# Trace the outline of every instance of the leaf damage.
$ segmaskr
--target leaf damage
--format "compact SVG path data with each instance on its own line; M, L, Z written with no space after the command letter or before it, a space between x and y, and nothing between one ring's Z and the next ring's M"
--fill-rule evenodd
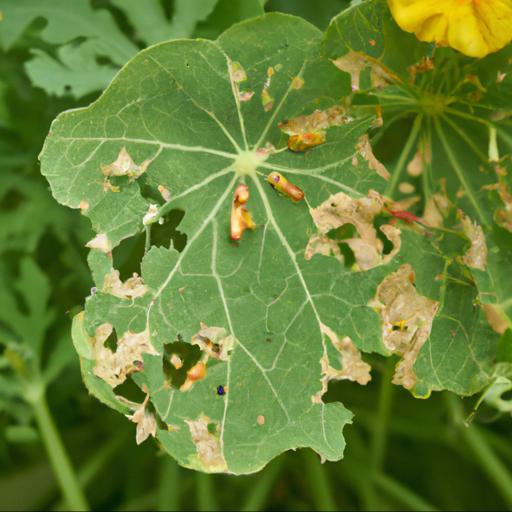
M294 118L278 123L279 130L288 135L288 147L291 151L298 152L302 152L326 142L326 130L332 127L341 126L351 121L344 108L340 105L336 105L325 110L316 109L312 114L298 116Z
M127 176L132 181L140 177L147 169L152 160L150 159L144 160L140 165L136 164L125 147L122 147L116 159L111 163L107 165L101 163L101 169L105 178Z
M368 166L384 179L387 180L390 178L390 174L385 167L375 156L367 133L360 138L356 148L358 152L364 159L368 164ZM357 164L357 159L353 162Z
M114 332L112 324L104 323L96 329L95 336L90 339L93 357L96 363L93 370L95 375L105 381L113 388L121 384L133 373L139 371L143 368L143 354L159 355L150 342L150 335L147 329L138 333L127 330L117 342L115 351L110 350L106 345L106 341Z
M136 442L138 446L145 441L149 436L156 437L157 427L157 422L155 416L147 407L150 396L151 395L147 394L142 404L134 411L132 415L125 416L131 421L136 424Z
M487 259L488 251L484 233L482 227L472 220L460 210L461 224L464 233L471 243L470 247L463 256L463 261L468 267L480 270L485 270L487 265Z
M202 414L195 420L184 420L189 428L192 440L196 448L196 454L189 457L191 465L205 472L214 473L227 471L227 464L222 453L220 438L218 433L217 424L206 415Z
M314 254L337 254L331 240L326 240L327 234L347 224L354 225L360 237L336 240L337 243L347 244L353 252L356 260L355 270L365 271L388 262L399 252L401 245L401 233L400 229L390 224L381 225L380 230L392 244L393 248L388 254L384 254L384 243L379 239L374 223L374 218L383 211L385 206L384 198L377 191L370 190L367 197L353 199L342 191L330 197L316 208L310 209L311 214L321 236L315 234L311 237L306 250L306 259L310 259Z
M404 264L396 271L385 277L378 287L375 298L370 304L380 315L382 324L382 339L385 346L392 353L401 356L401 360L397 364L393 378L393 383L404 387L409 390L415 387L417 380L414 369L414 365L421 349L430 336L433 320L439 308L439 303L419 294L414 285L415 273L410 264Z
M201 322L201 329L192 338L192 345L197 345L209 357L222 361L228 361L230 351L234 348L235 340L234 336L228 333L226 329L214 326L208 327L205 323Z
M110 273L105 276L102 289L103 292L110 294L122 299L129 300L133 300L143 296L148 290L147 286L145 286L142 278L137 273L133 273L133 275L124 282L120 278L120 274L118 270L112 269Z

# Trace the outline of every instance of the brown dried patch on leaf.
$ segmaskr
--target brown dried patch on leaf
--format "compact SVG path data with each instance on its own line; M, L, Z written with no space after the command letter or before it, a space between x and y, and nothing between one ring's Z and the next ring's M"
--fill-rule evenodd
M166 202L170 201L171 197L171 194L169 190L163 185L158 185L158 190L160 193L165 202Z
M225 329L221 327L209 327L205 324L201 322L199 332L192 337L192 345L198 345L201 350L209 357L223 361L228 361L230 351L233 349L235 342L235 338Z
M322 378L321 379L322 389L312 396L312 402L316 404L322 403L322 398L328 389L328 383L333 380L348 380L356 382L361 385L366 385L371 379L371 366L362 360L361 352L356 347L348 336L340 339L334 331L324 324L321 324L322 333L327 337L339 353L339 361L342 365L342 369L337 369L331 366L328 355L324 354L320 360Z
M350 121L350 119L347 115L344 107L337 105L324 110L315 110L312 114L306 115L301 115L291 119L279 123L278 126L280 130L289 135L303 135L307 133L318 132L322 131L334 126L340 126Z
M132 300L142 296L149 290L144 284L142 277L135 273L123 283L120 278L119 270L112 269L110 273L105 276L102 290L104 293L108 293L122 299L128 299Z
M408 68L409 80L410 84L414 84L416 79L417 74L429 72L434 69L434 62L432 58L425 55L418 63L412 65Z
M360 74L365 68L370 67L371 69L371 77L372 87L377 88L385 87L395 79L392 74L376 61L367 56L358 53L350 50L346 55L333 60L333 64L339 69L350 74L351 78L351 86L353 91L356 91L360 89Z
M327 336L333 345L340 354L342 365L342 370L336 370L333 368L329 368L328 375L330 380L334 379L339 380L351 380L365 386L371 379L370 371L372 366L362 360L361 352L356 347L350 338L346 336L341 339L327 326L323 324L321 326L322 333Z
M310 260L314 255L319 254L325 256L333 256L337 259L342 262L344 261L343 255L341 253L338 243L334 240L322 234L315 234L309 239L308 244L305 251L305 259Z
M487 259L488 251L486 242L482 227L474 222L460 210L461 221L462 227L465 234L469 239L471 243L470 247L463 257L463 261L468 267L480 270L485 270L487 263Z
M401 193L406 195L413 194L416 190L414 185L408 182L402 182L398 185L398 189Z
M91 249L95 249L105 253L109 253L112 249L112 244L108 237L105 233L99 233L85 245Z
M495 165L495 171L499 181L494 184L485 186L484 189L492 190L496 190L503 204L503 207L496 210L495 219L498 224L505 229L512 232L512 195L507 184L504 180L508 175L507 169L501 165Z
M208 416L202 414L195 420L184 420L188 426L191 434L192 440L196 448L196 455L191 457L191 461L192 465L205 472L214 473L227 471L227 465L222 452L220 440L218 434L211 432L211 426L217 426Z
M247 75L242 65L238 62L234 61L229 63L229 71L231 79L236 85L247 80Z
M238 62L229 62L229 71L231 80L234 88L238 96L239 102L244 102L248 101L253 97L254 93L253 91L244 91L240 90L240 84L247 80L247 75L242 65Z
M412 389L416 383L416 376L413 368L420 350L429 337L433 320L439 307L439 303L419 294L414 286L415 274L410 264L405 264L385 278L378 287L375 299L370 305L376 309L380 315L382 323L382 337L385 347L393 353L401 356L402 358L395 368L393 383Z
M357 230L360 238L342 239L336 242L341 243L346 243L354 253L356 261L356 270L367 270L390 261L400 249L401 245L400 229L387 223L379 228L393 244L393 249L389 254L384 255L384 243L377 237L377 232L373 224L374 219L384 208L384 198L372 189L365 198L353 199L342 191L330 197L323 203L316 208L309 210L321 235L325 235L331 231L337 229L346 224L352 224ZM308 255L312 255L311 248L318 244L318 233L311 237L309 245L310 251Z
M340 126L349 122L350 118L342 106L337 105L324 110L316 110L311 114L298 116L292 119L281 122L277 125L285 134L289 135L288 142L288 148L293 151L301 152L313 147L323 144L326 140L326 130L331 127Z
M414 177L418 177L423 173L425 169L425 165L431 163L431 149L429 144L426 140L422 139L418 147L416 154L407 166L407 171L410 176Z
M84 214L88 211L90 206L89 202L85 200L81 200L79 204L79 207L82 214Z
M147 406L150 396L148 393L142 404L134 411L133 415L127 415L128 419L137 425L136 428L136 443L139 445L146 440L149 436L156 437L157 424L156 419L153 413L147 410Z
M438 192L427 199L423 215L423 221L425 225L434 228L442 227L444 223L444 219L448 213L448 212L451 207L451 203L445 194Z
M390 175L386 168L374 155L368 135L365 134L360 138L356 148L358 152L367 162L370 168L371 169L376 171L378 175L387 180L389 179Z
M132 180L136 179L142 175L146 171L148 166L151 162L151 160L145 160L139 165L135 163L125 147L123 147L120 151L116 160L110 164L107 165L101 164L101 169L105 178L113 177L128 176Z
M361 72L365 69L367 64L366 59L362 55L352 51L345 55L334 60L333 62L336 67L342 71L349 73L351 77L351 86L353 91L359 90L360 86L360 76Z
M492 329L497 333L502 334L510 327L510 323L500 307L496 305L486 304L482 304L483 309L487 320Z
M91 341L92 345L93 355L96 362L94 369L94 374L105 381L114 388L124 382L129 375L137 371L140 371L143 360L143 354L159 355L151 344L150 340L149 329L138 333L130 331L125 332L117 342L116 352L113 352L104 344L113 332L113 325L106 323L98 327L94 336Z

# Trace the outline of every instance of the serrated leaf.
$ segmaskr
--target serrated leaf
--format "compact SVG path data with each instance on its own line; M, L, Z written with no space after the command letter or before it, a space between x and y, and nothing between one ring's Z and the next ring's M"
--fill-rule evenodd
M173 7L173 17L169 22L166 17L160 0L146 0L143 4L137 0L113 0L113 4L124 11L136 31L138 37L148 45L170 39L188 37L192 35L197 24L207 19L217 4L219 0L175 0Z

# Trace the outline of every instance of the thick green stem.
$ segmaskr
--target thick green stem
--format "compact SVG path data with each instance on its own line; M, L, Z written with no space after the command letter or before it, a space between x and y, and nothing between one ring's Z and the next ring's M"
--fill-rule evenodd
M315 510L324 511L334 511L338 510L333 496L331 487L329 483L329 478L325 466L322 465L318 457L310 450L304 450L303 453L305 468L310 486L311 495L315 506Z
M41 393L38 398L31 402L35 415L36 420L49 458L54 472L59 483L62 492L67 502L69 509L75 511L88 511L89 507L81 489L67 453L55 424L47 403L44 393Z
M396 186L411 152L412 148L416 141L422 124L422 116L420 113L415 119L412 129L400 155L396 166L393 171L385 195L391 198L393 196Z
M483 434L477 426L473 424L469 426L465 426L463 413L461 405L456 397L450 394L445 394L450 412L466 443L484 471L500 492L507 506L512 509L512 476L505 466L492 450Z
M371 461L370 470L372 474L372 480L370 496L371 496L371 509L377 509L377 499L375 491L375 478L377 474L381 472L385 459L389 420L391 410L392 398L394 388L391 382L394 370L394 364L392 359L388 357L382 378L379 399L377 418L373 432L370 449Z

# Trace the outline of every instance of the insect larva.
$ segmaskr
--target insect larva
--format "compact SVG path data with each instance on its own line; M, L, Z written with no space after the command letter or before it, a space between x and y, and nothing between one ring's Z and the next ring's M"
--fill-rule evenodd
M235 190L233 204L231 212L230 235L231 239L236 241L240 240L245 229L255 229L255 224L246 206L245 206L249 199L249 188L244 184L239 184Z
M304 198L304 192L299 188L286 179L284 176L277 172L273 172L268 175L267 180L271 186L294 201L297 202Z

